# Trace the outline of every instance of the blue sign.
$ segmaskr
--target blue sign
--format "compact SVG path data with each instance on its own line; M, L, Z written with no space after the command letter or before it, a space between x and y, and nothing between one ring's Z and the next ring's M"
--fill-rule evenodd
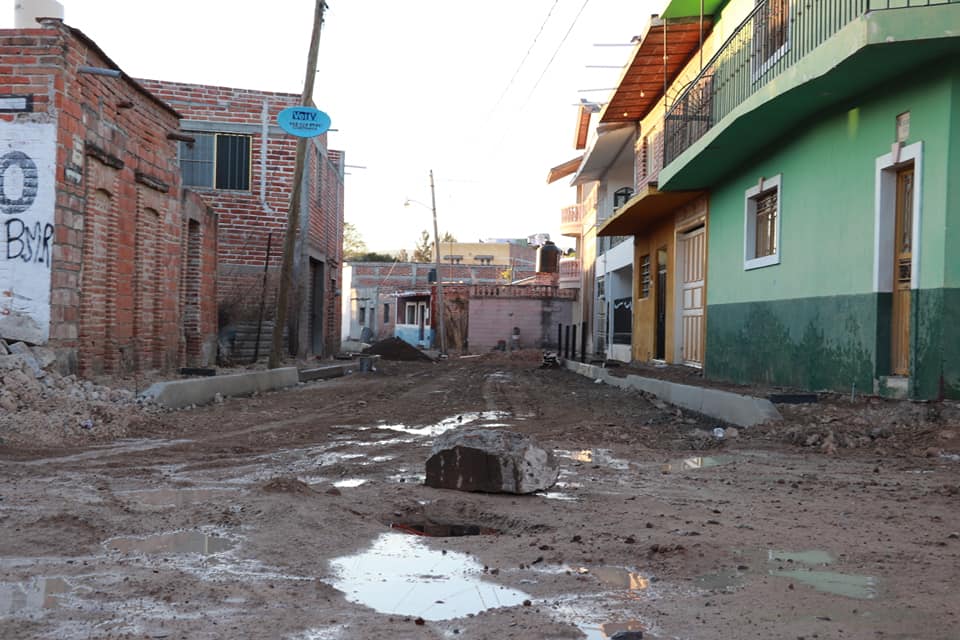
M331 124L331 119L327 114L315 108L298 106L284 109L277 115L277 121L280 127L289 134L300 137L308 138L317 136L327 132Z

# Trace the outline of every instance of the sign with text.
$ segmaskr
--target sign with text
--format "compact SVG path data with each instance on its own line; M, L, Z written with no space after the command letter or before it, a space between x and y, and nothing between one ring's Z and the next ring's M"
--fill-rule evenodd
M294 136L308 138L320 135L328 131L331 124L331 119L327 114L313 107L290 107L281 111L277 117L278 124L286 132Z
M8 340L20 340L39 344L46 343L49 337L51 285L51 266L54 238L56 147L56 129L54 124L28 123L7 123L0 125L0 336Z

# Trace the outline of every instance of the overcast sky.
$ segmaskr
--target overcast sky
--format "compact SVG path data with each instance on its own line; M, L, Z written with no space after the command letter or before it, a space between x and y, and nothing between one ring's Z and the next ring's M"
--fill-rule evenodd
M350 173L346 179L345 218L356 225L370 250L412 249L421 230L433 228L427 208L402 206L406 197L430 203L428 171L435 170L439 231L450 231L461 241L524 236L547 231L562 247L572 244L557 234L561 206L574 203L575 195L566 180L547 186L547 169L577 155L573 145L578 99L605 100L620 74L619 69L594 69L586 65L620 66L626 62L631 48L596 44L628 44L665 1L654 0L330 0L321 43L315 101L334 121L328 145L345 151ZM66 22L88 34L131 76L301 93L314 4L313 0L159 0L154 2L123 0L63 0ZM13 0L7 0L8 9L0 18L0 27L13 27Z

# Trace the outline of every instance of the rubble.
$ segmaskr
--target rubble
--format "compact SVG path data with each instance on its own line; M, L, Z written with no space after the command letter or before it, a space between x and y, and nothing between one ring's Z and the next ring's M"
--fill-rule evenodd
M3 342L0 346L5 355L0 355L0 446L52 446L114 439L126 435L131 424L140 419L148 405L138 399L133 391L106 387L87 380L82 380L73 375L62 376L55 370L56 356L52 349L41 347L32 347L20 342L10 344Z
M385 360L408 361L433 361L428 355L397 337L393 337L382 340L363 350L364 354L380 355Z
M437 438L426 464L426 485L430 487L482 492L527 494L547 489L555 484L559 474L559 465L553 454L540 447L532 437L509 431L477 428L451 431Z

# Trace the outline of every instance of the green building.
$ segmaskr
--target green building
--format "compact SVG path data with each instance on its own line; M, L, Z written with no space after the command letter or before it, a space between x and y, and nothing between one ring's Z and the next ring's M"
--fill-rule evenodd
M664 121L664 165L659 176L660 191L708 192L706 328L704 367L707 377L742 382L873 393L921 399L960 398L960 2L896 0L673 0L661 16L669 21L705 15L714 41L696 76L668 107Z

